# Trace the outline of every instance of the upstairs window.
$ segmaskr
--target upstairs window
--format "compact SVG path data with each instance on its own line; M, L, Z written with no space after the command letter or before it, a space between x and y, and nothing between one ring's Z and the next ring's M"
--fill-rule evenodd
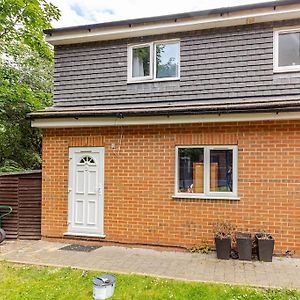
M141 78L146 79L151 78L151 67L150 63L151 57L151 47L148 45L144 46L139 46L132 48L132 78L137 78L135 79Z
M149 81L170 80L179 79L179 41L161 41L151 43L136 45L129 46L128 51L128 82Z
M274 33L274 71L282 72L291 71L300 71L300 29L289 29L285 30L279 30Z

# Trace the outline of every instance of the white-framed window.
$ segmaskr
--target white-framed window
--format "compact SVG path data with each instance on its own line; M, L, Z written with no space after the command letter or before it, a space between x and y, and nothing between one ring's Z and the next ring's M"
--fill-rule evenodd
M178 40L170 40L166 41L158 41L149 43L130 45L128 47L128 82L162 81L165 80L178 80L180 72L180 44Z
M238 157L238 150L236 145L216 146L209 145L209 146L194 145L192 146L176 146L176 153L175 178L175 193L174 197L183 198L226 199L238 199L237 191L238 175L238 169L237 165Z
M274 72L287 72L300 71L300 28L287 28L285 29L281 29L274 31L274 49L273 53L274 63Z

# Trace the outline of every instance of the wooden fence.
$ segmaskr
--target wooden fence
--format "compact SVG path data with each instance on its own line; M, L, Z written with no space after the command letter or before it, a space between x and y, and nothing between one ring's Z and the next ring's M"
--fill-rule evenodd
M4 173L0 174L0 205L10 205L13 209L13 213L5 218L2 225L7 235L8 239L41 239L41 171L27 171L29 172L11 173Z

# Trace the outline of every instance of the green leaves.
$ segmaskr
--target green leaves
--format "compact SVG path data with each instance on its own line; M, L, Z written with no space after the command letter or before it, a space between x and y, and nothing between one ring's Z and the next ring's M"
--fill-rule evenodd
M43 30L51 27L51 20L57 20L60 16L60 12L55 6L45 0L1 0L0 5L0 52L6 52L12 54L13 50L10 46L13 44L20 42L20 43L28 46L41 57L52 60L52 53L51 49L44 40Z
M41 134L39 130L31 128L30 122L25 116L30 112L44 108L52 104L52 84L53 52L51 47L45 42L44 37L43 30L51 27L51 21L59 18L59 12L56 7L44 0L0 0L0 171L12 171L24 169L33 169L40 168L41 164L40 151L41 153Z
M33 55L27 47L24 47L24 60L20 57L18 63L14 63L0 60L0 171L15 170L16 168L21 169L31 169L40 168L41 158L40 160L41 138L40 131L30 127L30 120L26 119L26 115L30 112L35 110L42 109L51 103L52 95L51 75L52 65L49 61L41 61L38 65L26 63L27 57Z

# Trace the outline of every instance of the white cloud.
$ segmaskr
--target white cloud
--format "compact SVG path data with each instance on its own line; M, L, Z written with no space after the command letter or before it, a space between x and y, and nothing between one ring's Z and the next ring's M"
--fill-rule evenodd
M117 20L155 16L177 13L211 9L219 7L225 7L237 5L241 5L251 3L264 2L267 0L186 0L182 1L170 0L106 0L90 0L86 1L82 0L49 0L60 9L62 15L60 20L53 23L53 27L58 27L73 26L87 24L107 22Z

